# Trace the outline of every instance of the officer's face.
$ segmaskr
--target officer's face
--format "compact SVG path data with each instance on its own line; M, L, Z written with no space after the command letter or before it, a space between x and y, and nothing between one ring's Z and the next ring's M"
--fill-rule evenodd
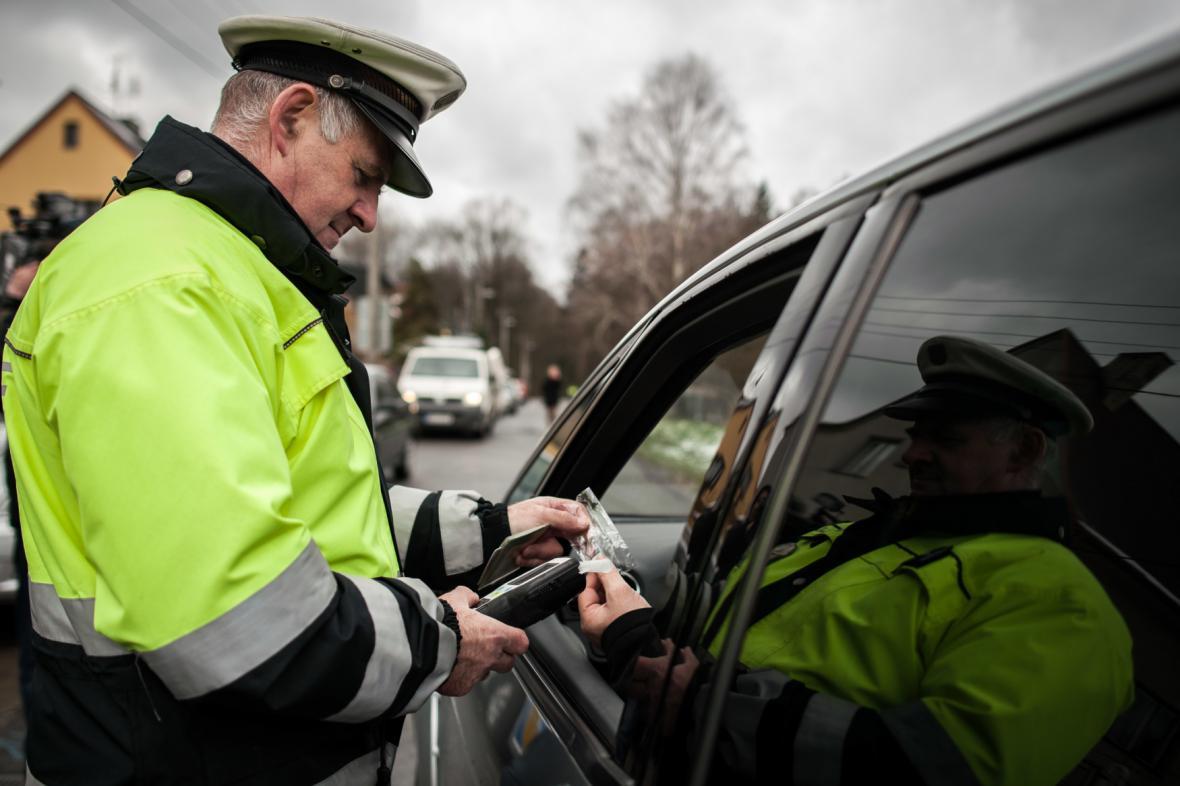
M387 142L365 122L362 130L341 139L333 144L324 139L316 122L307 125L297 141L283 193L322 246L331 252L342 236L355 226L363 232L370 232L376 225L378 195L384 183L389 168Z
M912 443L901 458L909 469L911 493L916 496L989 493L1014 490L1023 476L1011 442L996 442L993 438L994 425L991 421L965 420L942 416L929 416L918 419L907 431Z

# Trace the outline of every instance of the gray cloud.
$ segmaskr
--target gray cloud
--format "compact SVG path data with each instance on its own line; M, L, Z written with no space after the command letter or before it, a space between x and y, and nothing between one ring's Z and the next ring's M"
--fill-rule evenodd
M397 220L418 222L456 212L469 197L505 194L526 208L537 245L535 263L544 280L556 283L566 276L569 244L562 214L576 181L575 136L577 129L601 124L609 101L636 92L647 69L660 58L696 51L716 65L748 135L747 177L766 180L780 203L801 187L823 187L898 154L1015 97L1180 25L1180 7L1169 0L1130 0L1118 4L1087 0L885 0L874 2L851 0L745 0L741 2L582 0L548 3L537 0L453 0L431 3L343 0L326 9L322 2L288 0L281 13L323 15L384 30L437 49L461 64L471 83L466 97L425 127L418 150L437 190L425 203L392 195L385 198ZM105 108L137 115L149 130L163 113L207 128L221 81L192 63L112 2L7 0L0 11L0 26L22 33L0 50L0 145L5 146L72 85ZM254 0L130 0L202 57L231 73L216 33L216 21L235 14L274 12ZM113 102L109 84L116 57L124 75L138 78L141 95Z

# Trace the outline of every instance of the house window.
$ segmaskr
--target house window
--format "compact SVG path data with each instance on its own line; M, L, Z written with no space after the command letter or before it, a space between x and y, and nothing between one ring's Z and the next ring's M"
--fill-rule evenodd
M79 129L78 122L70 121L63 124L63 146L67 149L75 149L78 145Z

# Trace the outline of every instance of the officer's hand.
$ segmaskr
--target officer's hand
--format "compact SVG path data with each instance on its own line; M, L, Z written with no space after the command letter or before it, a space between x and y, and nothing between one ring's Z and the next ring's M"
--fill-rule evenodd
M631 681L625 691L628 696L636 699L645 705L648 717L654 717L658 711L664 736L669 736L674 732L685 695L700 665L699 661L690 647L683 647L677 652L671 639L662 639L663 655L653 657L641 656L637 658L632 671ZM671 677L667 675L671 665Z
M578 604L582 631L595 646L599 646L602 634L612 622L630 611L650 607L647 601L627 584L616 569L606 573L586 573L586 588L578 595Z
M473 610L472 606L479 600L478 596L467 587L459 587L441 596L454 609L459 624L461 639L459 652L449 678L437 689L440 694L451 696L461 696L466 694L492 670L505 673L512 668L516 656L526 651L529 644L525 631L507 625Z
M563 554L563 548L556 538L572 540L587 532L589 524L589 517L584 508L575 501L551 497L536 497L508 506L509 529L515 533L546 524L550 524L550 529L543 538L523 548L517 556L517 564L523 566L534 566Z

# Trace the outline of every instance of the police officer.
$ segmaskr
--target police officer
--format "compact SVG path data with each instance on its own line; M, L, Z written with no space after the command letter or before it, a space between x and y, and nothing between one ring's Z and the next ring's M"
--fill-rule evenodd
M244 16L222 23L220 33L238 71L226 84L211 135L166 117L118 187L123 196L74 232L43 264L4 343L4 398L26 533L37 657L27 748L29 783L370 783L387 781L402 716L435 691L462 695L491 670L507 670L527 645L525 634L472 611L475 595L463 586L508 533L547 521L559 535L576 535L586 527L572 502L538 498L505 509L472 493L385 489L374 448L363 365L350 352L341 294L351 281L328 253L350 229L373 230L382 186L424 198L432 189L413 151L420 125L456 100L466 83L452 62L413 43L323 20ZM534 562L561 552L551 536L531 548Z
M778 549L766 572L740 655L742 669L727 697L715 765L731 779L750 782L851 784L885 779L908 783L1054 784L1076 765L1132 700L1131 644L1126 625L1096 579L1062 543L1071 521L1065 500L1041 495L1041 475L1057 438L1088 432L1092 415L1071 391L1033 366L985 344L956 336L937 336L921 345L917 363L925 386L885 408L886 415L913 422L904 462L909 468L912 495L894 500L875 490L874 515L859 522L826 526ZM584 632L604 647L616 683L633 696L659 697L672 660L669 642L661 652L646 602L613 573L591 578L579 601ZM719 654L736 588L747 566L740 564L707 622L700 653L684 649L667 682L671 712L683 702L686 740L700 715L711 658Z

